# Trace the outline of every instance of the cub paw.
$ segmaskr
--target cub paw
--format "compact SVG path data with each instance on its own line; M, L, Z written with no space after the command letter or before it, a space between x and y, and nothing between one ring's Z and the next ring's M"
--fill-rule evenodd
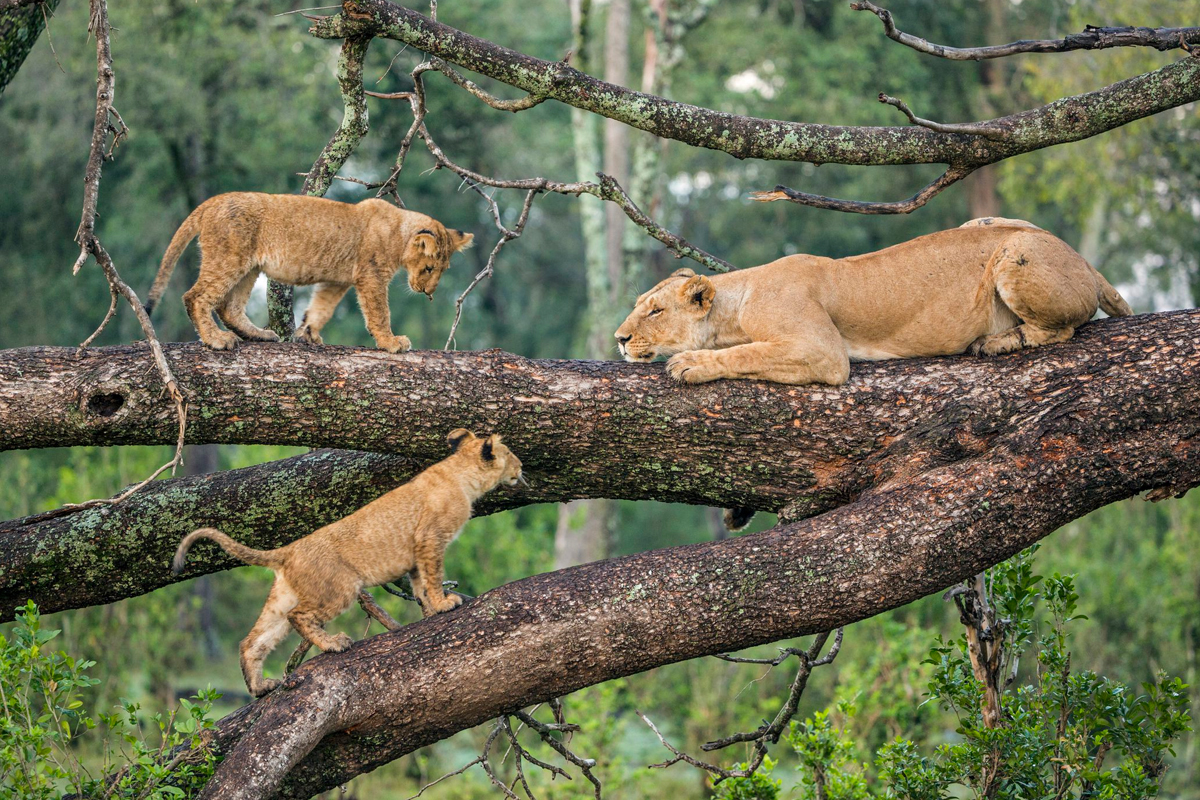
M262 697L274 690L280 685L280 681L276 679L265 679L256 686L249 687L251 695L257 698Z
M442 602L434 602L437 613L444 613L452 610L458 607L462 604L463 600L461 596L454 594L447 594Z
M377 342L380 348L392 353L401 353L408 352L411 348L411 343L408 337L404 336L399 336L386 340L382 340Z
M217 350L233 350L241 340L234 332L217 330L216 333L206 338L202 337L205 344L211 348Z
M331 645L324 652L343 652L353 644L353 640L347 634L341 633L332 637Z
M316 332L311 329L308 325L304 325L295 333L295 341L302 342L318 345L324 345L322 337Z
M688 351L672 356L667 363L667 370L671 377L682 382L693 383L707 382L717 379L718 375L714 374L708 360L707 354L700 351Z

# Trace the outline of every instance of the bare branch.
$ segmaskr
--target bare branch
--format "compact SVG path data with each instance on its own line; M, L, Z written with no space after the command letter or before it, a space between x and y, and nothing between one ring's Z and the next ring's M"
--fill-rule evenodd
M951 60L983 60L999 58L1025 53L1058 53L1079 50L1094 50L1118 47L1142 46L1167 51L1181 47L1186 50L1189 44L1200 43L1200 27L1172 28L1122 27L1097 27L1088 25L1083 32L1052 40L1023 40L1001 45L971 48L950 47L934 43L898 30L891 12L867 0L850 3L851 9L872 12L882 21L886 36L919 52Z
M902 111L913 124L939 132L982 136L992 139L1005 139L1010 137L1010 132L1005 129L983 123L941 123L917 117L903 100L880 93L879 98L880 102L894 107Z
M960 181L972 172L974 168L960 167L953 167L907 200L895 202L872 202L844 200L801 192L778 184L772 191L752 192L751 198L760 202L770 202L778 200L785 200L812 207L845 212L872 215L907 214L925 205L930 200L950 186Z

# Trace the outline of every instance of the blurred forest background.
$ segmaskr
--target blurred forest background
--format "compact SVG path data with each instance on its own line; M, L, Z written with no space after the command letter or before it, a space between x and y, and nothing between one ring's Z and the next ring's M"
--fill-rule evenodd
M900 200L936 175L936 167L855 167L745 162L628 130L615 132L552 101L516 115L492 111L436 74L428 76L431 131L452 160L488 175L574 180L590 163L576 145L590 125L607 171L643 171L640 204L668 228L741 267L800 252L839 256L869 251L990 213L1027 219L1062 236L1102 270L1140 312L1192 306L1200 295L1200 121L1194 107L1177 109L1089 141L1027 155L983 171L908 217L867 217L747 200L747 192L781 183L809 192L863 200ZM312 39L294 5L274 0L117 0L110 5L118 107L132 132L103 176L98 231L125 280L144 296L170 236L191 208L213 194L238 190L293 192L342 116L335 75L337 43ZM904 98L920 116L959 122L1010 113L1146 72L1181 56L1134 48L961 63L926 57L886 39L875 16L849 11L847 0L746 0L711 4L705 20L677 42L668 68L646 76L647 18L660 0L597 0L589 28L589 71L684 101L762 117L842 124L902 124L900 113L875 101L879 91ZM0 347L77 344L95 328L107 307L108 287L93 264L72 278L83 174L95 105L95 50L86 38L87 4L63 0L29 60L0 99ZM1136 500L1102 509L1051 536L1036 556L1036 571L1074 573L1086 620L1075 627L1073 665L1137 685L1161 669L1195 686L1200 658L1200 496L1153 505ZM468 298L456 342L458 349L500 348L536 358L613 357L611 332L638 292L679 265L657 243L620 229L593 198L539 197L524 235L503 250L495 274ZM92 702L103 709L126 696L157 710L210 684L222 692L221 714L246 702L236 651L265 597L271 573L246 566L108 606L54 615L44 625L63 629L62 647L97 661ZM701 774L684 766L647 771L667 754L632 711L641 709L682 749L755 725L785 697L790 672L708 659L666 667L568 697L569 717L584 724L574 749L593 757L612 797L710 797ZM448 553L447 572L468 595L572 561L671 546L723 535L714 513L700 508L610 502L527 508L473 521ZM875 748L900 734L934 744L954 738L954 719L923 700L934 636L960 634L955 607L933 597L847 629L842 656L813 677L799 719L840 699L854 699L854 760L871 764ZM1200 0L890 0L900 28L937 42L963 46L1064 35L1094 25L1182 26L1200 23ZM475 234L479 246L456 259L433 303L398 289L392 295L394 328L420 348L442 348L453 317L453 299L483 265L497 235L484 202L447 171L424 171L432 162L418 143L399 185L405 204ZM82 448L0 454L0 519L114 493L169 458L168 448ZM441 0L440 21L540 58L560 59L573 42L568 0ZM483 729L464 733L353 781L351 796L398 799L477 755ZM369 180L384 179L411 119L406 102L370 100L371 132L341 174ZM378 39L367 56L366 88L387 92L409 89L408 72L422 55ZM196 339L178 298L197 273L195 247L187 255L154 321L164 342ZM293 454L287 447L189 447L189 472L241 467ZM1177 748L1164 796L1200 799L1200 740L1192 733ZM372 346L354 301L347 298L323 336L328 343ZM484 797L496 793L478 770L434 787L425 797ZM141 334L124 307L97 344L129 343ZM368 196L360 186L337 182L327 196L350 202ZM775 774L790 786L795 760L781 744ZM521 208L519 192L496 195L510 225ZM417 615L380 591L381 602L407 622ZM548 788L550 797L581 796L578 781ZM356 610L339 621L357 639L365 626ZM278 675L295 634L267 667ZM250 316L266 321L261 286ZM760 514L754 531L774 523Z

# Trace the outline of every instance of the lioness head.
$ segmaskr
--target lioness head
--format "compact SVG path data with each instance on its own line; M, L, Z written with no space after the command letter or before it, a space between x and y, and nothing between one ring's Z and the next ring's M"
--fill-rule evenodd
M406 247L404 263L408 273L408 282L411 289L432 298L443 272L448 268L451 256L455 253L470 247L473 241L473 234L447 228L433 220L430 227L421 229L411 237Z
M693 270L684 267L639 297L633 310L615 333L621 355L629 362L647 362L658 356L670 356L683 351L703 348L704 334L699 324L710 312L715 294L715 287L707 277L696 275Z
M519 483L526 484L522 471L522 464L518 457L501 441L501 437L496 434L481 439L469 430L460 428L453 431L446 437L453 453L464 452L478 460L475 466L499 484L511 486Z

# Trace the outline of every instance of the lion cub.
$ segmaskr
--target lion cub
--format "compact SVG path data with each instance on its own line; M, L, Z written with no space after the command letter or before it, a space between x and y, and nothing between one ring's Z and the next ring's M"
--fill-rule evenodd
M409 338L392 334L388 301L388 285L399 268L406 269L410 290L432 296L452 254L470 246L474 235L447 228L427 215L398 208L381 199L368 199L353 205L309 196L239 192L217 195L198 206L174 233L149 294L146 309L149 314L165 291L176 262L191 240L199 235L202 258L198 280L183 297L187 312L203 342L214 349L232 349L240 339L278 342L277 334L254 325L244 313L248 297L260 272L277 281L294 285L316 285L313 298L295 338L321 345L320 332L349 288L354 286L367 328L379 347L393 353L410 350ZM229 331L219 329L211 316L215 310Z
M330 635L322 627L360 598L367 613L393 631L398 624L362 590L408 576L426 617L453 609L463 602L461 596L445 594L442 587L444 552L472 515L472 503L502 483L510 486L523 481L521 461L494 435L482 440L466 429L457 429L447 436L453 453L404 484L348 516L283 547L268 552L246 547L214 528L201 528L184 537L171 564L174 575L183 571L188 550L198 539L210 539L232 556L253 565L268 567L275 572L275 580L259 618L240 646L241 666L249 692L258 698L276 687L280 681L264 679L262 665L268 654L287 636L289 623L309 642L325 652L341 652L353 643L346 634Z

